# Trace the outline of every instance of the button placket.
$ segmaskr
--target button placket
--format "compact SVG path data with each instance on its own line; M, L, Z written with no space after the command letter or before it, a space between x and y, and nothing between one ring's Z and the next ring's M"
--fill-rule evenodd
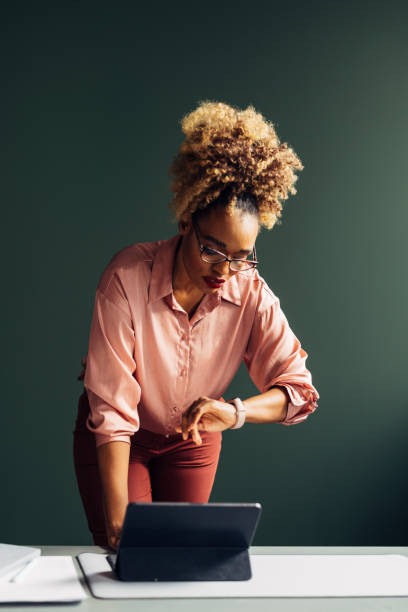
M186 379L188 371L190 354L190 327L188 322L187 325L183 330L180 339L182 347L182 358L180 362L180 366L178 372L179 377L183 378L183 386L182 384L183 392L183 398L186 384Z
M186 388L188 380L188 373L190 346L190 326L187 313L183 312L178 316L179 330L179 338L177 350L177 361L176 370L177 374L176 389L176 405L172 407L169 412L169 417L168 424L171 429L181 420L181 405L183 407Z

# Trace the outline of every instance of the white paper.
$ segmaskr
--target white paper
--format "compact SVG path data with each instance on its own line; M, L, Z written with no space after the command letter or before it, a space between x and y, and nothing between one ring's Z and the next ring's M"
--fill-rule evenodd
M395 554L373 555L250 555L253 577L248 581L234 581L148 582L126 582L118 580L112 571L105 554L91 553L81 553L78 558L94 597L111 599L132 598L150 598L275 597L345 597L408 596L408 557Z
M20 582L0 583L0 603L9 602L75 602L85 599L87 595L81 585L71 556L41 556L36 558L31 569L27 573Z
M24 567L24 565L33 559L41 555L41 549L32 547L23 546L4 543L0 543L0 582L8 582L8 576L12 575L13 571L17 572L19 568Z

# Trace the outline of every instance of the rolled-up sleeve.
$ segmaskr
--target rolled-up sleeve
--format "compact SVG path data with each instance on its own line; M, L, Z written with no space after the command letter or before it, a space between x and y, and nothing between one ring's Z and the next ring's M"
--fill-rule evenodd
M87 428L95 434L96 446L113 441L125 441L130 443L130 436L139 429L139 419L137 407L141 396L140 386L135 377L136 365L134 358L134 347L135 337L130 313L119 279L114 275L102 292L99 286L96 291L89 341L84 380L84 385L87 391L90 407L90 413L86 424Z
M285 387L290 397L286 418L279 423L286 425L293 425L303 421L317 408L319 395L312 383L311 374L305 364L308 354L302 349L299 341L289 326L287 319L280 307L280 299L271 295L263 288L258 308L254 319L249 340L244 358L250 377L260 392L264 393L272 387Z

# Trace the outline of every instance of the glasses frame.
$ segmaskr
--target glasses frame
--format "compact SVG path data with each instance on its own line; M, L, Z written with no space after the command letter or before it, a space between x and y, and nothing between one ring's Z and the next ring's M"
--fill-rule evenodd
M231 269L235 272L244 272L256 268L259 262L256 258L256 249L254 244L252 254L253 258L252 260L235 258L230 258L223 253L217 250L202 244L200 241L198 226L197 228L195 221L192 221L192 226L194 230L197 240L199 246L200 254L201 259L207 263L220 263L224 261L228 261L230 271ZM215 253L219 254L223 258L216 262L209 262L204 259L203 254L204 249L211 249ZM231 268L231 262L235 261L239 261L247 264L251 264L249 267L242 270L234 270L234 268Z

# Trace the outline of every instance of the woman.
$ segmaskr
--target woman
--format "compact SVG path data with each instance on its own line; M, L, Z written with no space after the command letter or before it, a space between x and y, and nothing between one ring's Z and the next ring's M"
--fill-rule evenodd
M226 104L205 101L181 120L186 138L171 166L173 202L179 233L170 239L147 243L136 243L119 251L105 268L96 291L87 357L82 360L84 369L78 378L84 382L74 434L75 470L82 499L95 544L117 548L128 501L173 501L208 502L220 454L222 430L239 428L246 422L292 425L304 421L316 408L319 395L305 366L307 355L289 326L278 299L257 271L255 242L262 225L270 229L280 218L283 200L295 192L296 171L304 167L287 143L280 144L274 128L251 106L242 111ZM221 397L243 360L260 394L243 400L237 398L227 402Z

